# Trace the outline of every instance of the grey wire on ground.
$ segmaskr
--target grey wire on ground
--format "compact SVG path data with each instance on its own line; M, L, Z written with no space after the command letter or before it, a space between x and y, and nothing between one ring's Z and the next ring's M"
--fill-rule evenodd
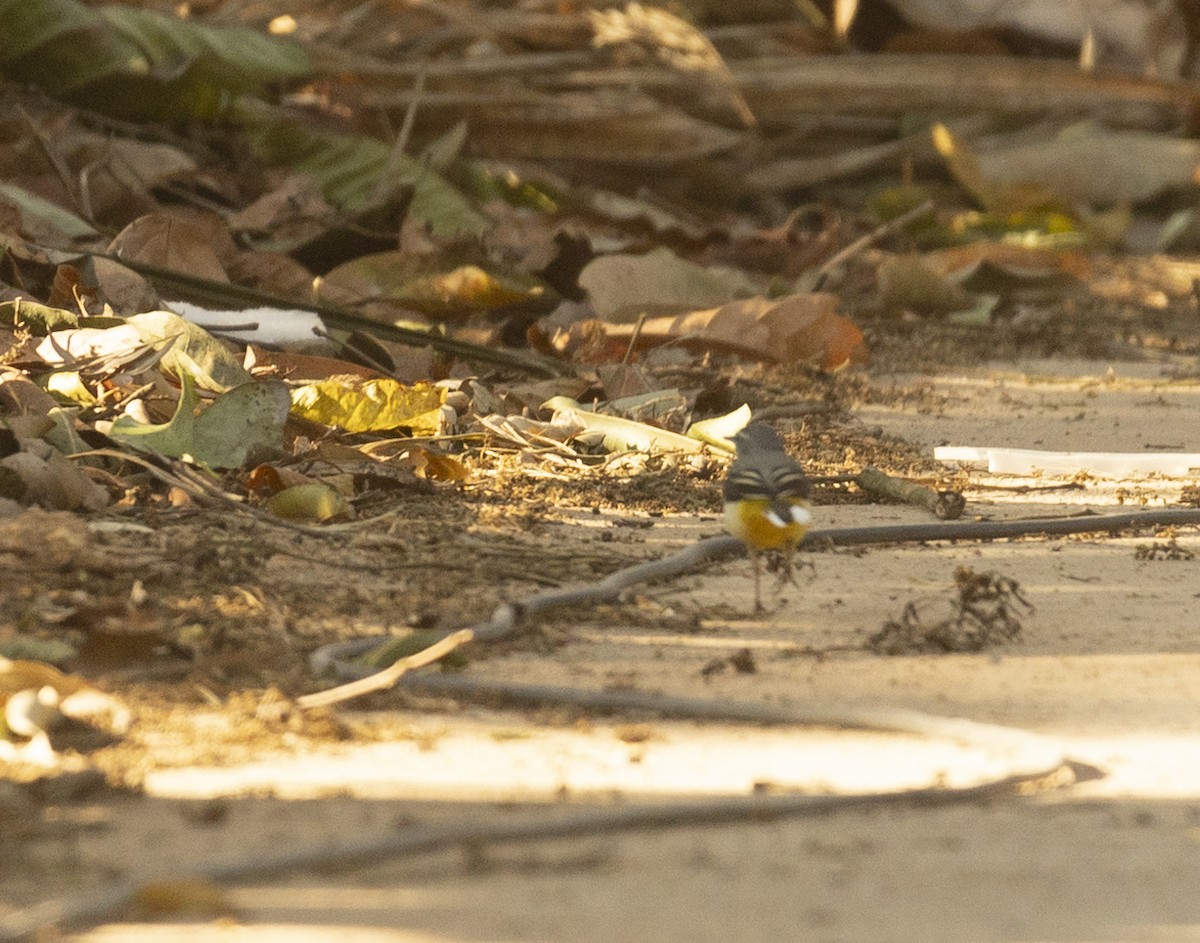
M989 540L1028 536L1051 536L1141 529L1148 527L1200 525L1200 509L1162 509L1115 514L1005 521L962 521L817 529L808 532L801 547L844 546L935 541ZM599 582L579 587L542 592L518 603L505 603L498 606L489 619L466 630L477 641L495 641L529 624L538 615L559 608L616 601L625 590L646 582L678 576L720 559L745 552L742 543L731 535L702 539L672 555L618 570ZM381 643L379 636L331 645L317 650L310 661L316 675L333 674L345 681L365 677L372 669L345 662Z
M1008 521L969 521L816 529L807 534L801 546L853 546L910 542L975 540L989 540L1025 536L1052 536L1137 529L1148 527L1200 525L1200 509L1164 509L1120 514ZM719 536L698 541L676 554L623 569L594 584L538 594L518 604L500 606L492 619L474 628L476 640L485 641L503 637L531 617L556 608L615 600L627 589L646 582L677 576L724 557L744 553L745 547L733 536Z
M336 687L299 697L295 703L303 709L326 707L375 691L391 688L416 669L429 665L454 650L475 641L496 641L530 624L537 616L554 609L615 601L630 587L653 580L676 577L722 557L745 551L742 543L732 536L701 539L675 554L616 571L597 583L540 593L520 602L497 605L490 618L477 625L448 632L426 649L398 660L382 670L346 662L378 645L378 640L359 640L323 647L309 659L316 676L335 675L342 682ZM803 545L856 545L939 540L988 540L1008 537L1118 531L1153 526L1200 524L1200 509L1167 509L1116 514L992 522L968 521L822 529L809 532Z

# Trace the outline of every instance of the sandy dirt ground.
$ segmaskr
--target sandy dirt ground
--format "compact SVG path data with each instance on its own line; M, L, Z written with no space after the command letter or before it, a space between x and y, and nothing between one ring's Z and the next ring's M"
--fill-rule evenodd
M806 553L797 586L773 593L767 614L752 616L749 564L738 559L643 590L622 605L555 616L540 643L502 646L466 669L475 677L652 691L772 704L912 709L1042 734L1080 766L1079 782L1060 788L939 807L874 804L813 815L514 843L489 843L359 866L237 882L215 902L184 897L200 914L124 917L65 937L90 943L175 939L250 941L351 939L392 943L799 940L814 941L1200 941L1200 549L1195 528L1174 532L889 546ZM758 728L635 717L589 717L566 710L506 710L424 696L382 693L324 719L327 731L277 725L261 740L236 735L237 724L263 723L265 697L233 699L189 687L190 709L173 708L158 688L142 697L143 718L110 765L134 788L47 800L0 864L0 915L118 878L188 873L204 862L442 822L492 822L648 801L750 794L757 787L849 794L968 783L993 774L1005 760L951 741L825 729ZM1167 364L1055 360L879 378L852 414L858 432L902 439L927 456L941 444L1097 451L1200 451L1200 381ZM864 641L909 601L946 598L962 565L1015 580L1030 604L1018 642L978 653L881 656L864 650ZM1189 480L994 475L975 468L960 473L971 516L1000 519L1175 504ZM591 510L583 500L532 539L582 557L611 550L645 560L721 530L716 510ZM818 507L821 527L925 521L925 511L899 506L846 503ZM380 617L362 605L352 627L378 631ZM485 611L486 594L463 592L463 611ZM745 649L754 671L738 671L728 657ZM267 568L296 565L275 553Z

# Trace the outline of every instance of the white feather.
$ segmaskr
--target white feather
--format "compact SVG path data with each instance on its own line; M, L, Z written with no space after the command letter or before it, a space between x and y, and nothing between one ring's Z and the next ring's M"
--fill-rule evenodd
M790 505L788 509L791 520L784 520L775 509L766 510L765 517L774 527L783 528L796 524L808 524L811 520L811 513L801 505Z

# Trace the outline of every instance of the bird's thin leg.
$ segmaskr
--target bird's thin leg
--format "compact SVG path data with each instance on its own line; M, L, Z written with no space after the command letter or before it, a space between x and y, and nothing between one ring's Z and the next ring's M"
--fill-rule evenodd
M781 552L780 581L780 587L789 584L794 586L797 585L793 567L793 562L794 546L785 546Z
M761 602L760 581L760 555L757 551L751 550L750 553L754 577L755 597L755 604L754 611L759 614L765 610Z

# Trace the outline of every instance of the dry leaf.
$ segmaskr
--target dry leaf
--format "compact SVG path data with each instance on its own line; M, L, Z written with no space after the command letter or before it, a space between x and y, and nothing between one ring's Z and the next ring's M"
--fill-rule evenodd
M287 177L281 185L266 193L250 205L229 217L230 229L254 236L267 236L275 245L305 242L320 235L325 231L334 212L321 193L318 183L310 176L297 174Z
M415 434L436 434L446 390L426 384L403 385L389 378L366 380L356 377L339 377L299 387L292 391L292 410L295 415L331 426L337 426L349 432L385 431L409 426Z
M977 153L979 168L995 188L1033 185L1067 203L1106 206L1150 200L1167 189L1190 186L1200 182L1200 141L1140 131L1115 131L1090 121L1067 128L1045 140L1029 140Z
M292 353L265 348L252 343L247 349L245 365L255 376L266 373L289 381L324 380L336 376L358 376L364 379L381 379L386 375L371 368L336 358L309 354Z
M457 459L444 453L425 448L416 448L409 453L408 460L415 474L421 478L442 481L465 481L469 476L469 472L465 465Z
M225 266L215 247L228 243L229 248L234 249L230 237L220 224L163 212L141 216L128 225L113 239L108 248L109 254L154 266L184 273L190 276L220 282L228 282Z
M284 253L268 251L243 251L228 263L228 275L236 283L281 298L294 299L301 303L312 299L314 279L312 274L304 266Z
M148 281L141 275L115 261L100 257L93 257L92 264L101 300L109 305L117 314L130 315L159 308L161 299Z
M703 443L674 432L622 417L600 414L584 408L577 402L567 397L552 398L543 405L543 410L553 410L553 423L576 425L586 432L601 435L605 449L611 452L621 452L631 450L656 453L670 452L695 453L701 450Z
M1065 275L1083 279L1090 274L1092 267L1086 254L1077 250L1063 250L1029 247L1007 243L981 241L965 245L931 252L922 257L923 264L936 273L961 282L971 277L982 268L990 267L1019 280L1034 281Z
M616 323L634 321L643 313L655 314L674 313L722 304L732 299L745 280L725 272L715 272L688 260L681 259L664 246L641 255L613 254L595 258L580 272L579 284L588 294L593 310L603 320Z
M924 314L943 314L972 308L976 302L971 293L933 269L919 255L887 256L879 265L877 279L880 302L885 309L892 312L911 311Z
M57 408L60 404L37 384L18 371L8 368L0 368L0 408L8 421L14 416L29 416L46 417L51 409Z
M759 297L737 301L715 308L672 317L651 318L643 322L637 341L638 348L674 342L695 349L733 352L771 362L812 364L823 370L832 371L848 365L862 365L870 360L862 330L836 311L837 299L831 294L813 293L774 299ZM597 330L602 334L610 354L620 357L633 334L635 325L611 325L593 321L571 326L571 334ZM570 350L569 334L564 349Z
M80 467L53 448L47 447L43 457L28 451L20 451L0 459L0 467L16 475L23 486L23 500L26 504L35 502L50 510L99 510L107 506L109 502L107 490L89 479ZM27 443L31 448L37 443Z

